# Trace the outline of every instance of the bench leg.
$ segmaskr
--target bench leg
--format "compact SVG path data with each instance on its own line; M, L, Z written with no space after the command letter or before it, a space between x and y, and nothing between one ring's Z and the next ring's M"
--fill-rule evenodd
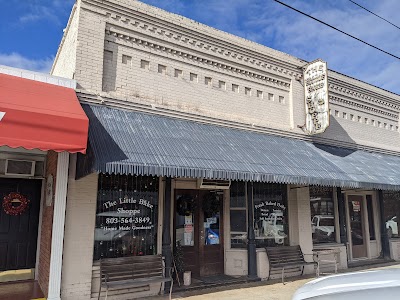
M108 294L108 287L107 285L106 292L105 300L107 300Z
M316 277L320 277L320 263L318 260L317 264Z
M100 300L101 288L102 283L101 282L101 278L100 280L100 284L98 296L98 300Z
M282 284L284 284L284 267L282 267Z

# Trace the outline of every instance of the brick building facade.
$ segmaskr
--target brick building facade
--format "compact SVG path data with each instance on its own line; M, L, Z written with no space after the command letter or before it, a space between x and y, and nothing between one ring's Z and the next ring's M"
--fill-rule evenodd
M178 128L183 137L175 153L178 157L191 146L185 133L188 127L196 129L190 138L207 140L200 133L219 131L233 136L259 134L260 139L272 139L274 143L294 143L292 148L272 148L275 152L266 153L260 150L257 155L284 167L293 167L300 151L296 144L319 148L329 162L344 160L361 174L369 161L352 159L354 154L376 159L377 168L384 173L386 168L392 173L400 152L399 126L400 96L331 70L328 74L330 125L324 133L311 136L304 132L305 112L303 68L308 62L134 0L78 0L73 9L52 69L52 75L74 78L77 82L76 92L92 124L91 156L81 157L73 156L70 164L62 273L61 299L88 299L97 297L99 282L99 257L114 257L132 255L138 249L164 255L162 238L165 224L170 225L171 248L180 235L189 256L189 248L204 243L197 251L202 254L201 262L190 270L201 278L205 273L207 246L219 245L222 250L223 274L234 276L254 275L266 280L270 273L265 246L300 245L305 254L319 248L337 249L340 269L362 259L382 259L387 255L399 260L397 233L394 224L396 215L385 215L385 203L398 198L385 190L396 191L400 185L395 175L380 183L378 173L371 173L371 182L357 179L357 171L347 183L317 184L295 179L249 180L225 176L196 176L193 170L182 171L183 176L175 176L169 166L155 163L162 160L162 145L135 151L127 146L136 131L148 132L149 140L160 133L154 128ZM121 242L111 242L105 238L106 227L102 223L112 211L104 211L103 195L113 190L111 182L122 192L136 197L140 180L149 180L154 185L151 176L157 177L157 227L143 235L143 240L150 238L152 246L134 244L133 239L137 233L119 233ZM203 203L216 195L223 201L219 213L206 218L208 206L189 210L189 215L180 213L182 201ZM147 289L117 290L108 296L115 299L138 297L157 293L159 286L151 285ZM204 217L205 232L217 231L218 241L200 237L203 232L195 215ZM205 187L205 179L220 180L231 185L227 190L214 182L213 188ZM170 195L171 199L170 223L164 223L167 216L163 210ZM143 171L147 166L138 166L140 158L149 164L154 163L154 171ZM160 153L151 153L156 159L150 162L142 158L158 147ZM281 209L262 211L264 205L272 202ZM129 160L129 151L138 155L137 165ZM145 185L147 190L142 194L150 197L155 191ZM243 178L252 172L250 161ZM155 125L151 128L144 125L150 119ZM210 141L210 151L218 152ZM132 144L144 144L142 140L135 140ZM322 164L316 154L316 165ZM310 171L306 177L312 178L314 174ZM203 174L213 173L212 167ZM347 172L342 164L340 172ZM382 162L392 159L392 164ZM255 264L248 262L254 257Z

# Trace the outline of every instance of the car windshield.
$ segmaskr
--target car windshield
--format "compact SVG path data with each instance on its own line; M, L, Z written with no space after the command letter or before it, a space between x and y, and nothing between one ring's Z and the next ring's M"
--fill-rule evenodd
M332 218L321 218L320 221L319 226L334 226L334 219Z

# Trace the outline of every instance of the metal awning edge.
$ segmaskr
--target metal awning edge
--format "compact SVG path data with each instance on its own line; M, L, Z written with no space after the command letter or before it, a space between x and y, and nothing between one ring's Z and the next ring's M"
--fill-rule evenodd
M114 162L103 165L95 165L93 169L99 173L119 174L128 175L158 176L190 178L199 178L225 180L251 181L256 182L267 182L285 184L312 185L328 186L344 188L365 189L388 190L400 190L400 185L394 185L381 183L365 182L361 182L349 180L330 179L306 176L301 176L259 173L223 170L213 170L197 168L169 166L143 165L117 162Z

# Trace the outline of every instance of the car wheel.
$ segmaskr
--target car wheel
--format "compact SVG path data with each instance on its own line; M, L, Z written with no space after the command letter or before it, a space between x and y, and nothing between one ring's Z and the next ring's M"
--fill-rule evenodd
M393 237L393 231L391 227L390 226L387 230L387 234L389 239Z

